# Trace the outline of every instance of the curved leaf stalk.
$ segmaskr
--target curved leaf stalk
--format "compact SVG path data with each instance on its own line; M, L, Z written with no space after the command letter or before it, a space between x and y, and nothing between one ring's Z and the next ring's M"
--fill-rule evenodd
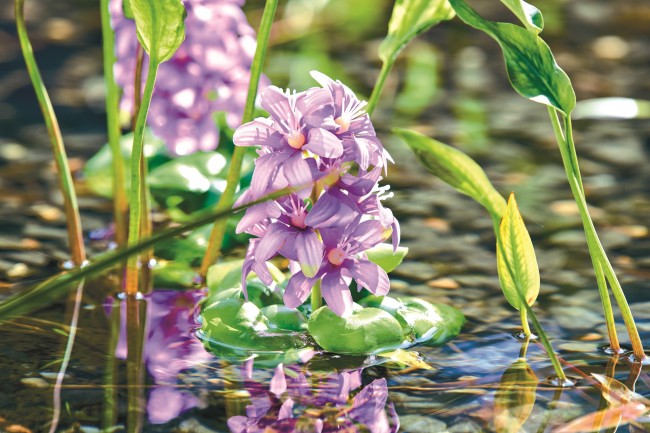
M61 395L62 385L70 359L78 327L79 314L83 295L84 279L78 285L75 294L72 315L69 330L67 342L62 361L61 366L57 375L53 391L53 413L49 433L55 433L59 423L61 411Z
M64 145L57 119L34 57L33 50L26 29L24 13L24 0L15 0L15 15L17 31L22 53L24 57L28 72L44 118L53 150L60 186L63 196L67 227L68 239L73 263L78 266L82 265L86 260L86 256L76 195Z
M127 239L127 221L128 205L126 194L124 163L120 147L119 140L121 134L119 122L119 89L115 81L113 68L116 58L114 48L115 42L114 32L110 25L109 0L101 0L101 13L103 48L103 62L106 93L107 133L112 156L113 180L113 209L115 225L115 239L118 246L124 246Z
M149 69L145 85L144 93L136 124L132 152L130 207L128 246L132 247L138 244L141 236L142 200L142 172L140 168L144 158L143 154L144 132L150 103L152 96L159 63L150 62ZM125 287L127 295L134 296L138 293L138 256L130 256L127 262L125 282Z
M541 325L532 309L525 301L522 296L522 304L527 311L539 338L551 362L560 382L563 383L567 381L567 377L562 368L559 360L554 350Z
M117 369L116 350L119 341L121 314L120 308L113 306L109 320L109 336L107 345L106 362L104 370L104 386L103 401L101 423L101 431L106 433L111 432L117 423L118 405Z
M390 73L392 69L394 63L394 59L392 60L384 61L378 77L368 102L366 109L367 114L371 116L374 111L379 100L385 84L386 80Z
M250 72L250 79L246 103L241 123L247 123L253 119L254 105L257 94L261 73L267 50L271 28L279 0L267 0L265 6L257 38L257 45ZM241 167L246 148L239 146L235 146L232 156L228 173L226 187L216 206L218 212L232 207L235 193L239 184L241 173ZM227 219L223 218L216 221L211 232L207 249L200 268L200 275L204 280L208 269L217 259L220 254L221 248L225 234Z
M311 301L312 313L319 309L322 305L321 279L318 279L312 288L311 293Z
M527 314L526 309L520 309L520 315L523 331L527 339L532 335L528 322Z
M146 409L146 402L144 394L144 367L143 356L145 345L145 337L147 329L147 301L128 296L125 301L127 313L126 319L127 329L127 383L128 387L127 404L127 431L135 433L141 432L144 421L144 417Z
M606 283L609 283L610 287L620 309L630 340L635 358L639 361L645 359L645 352L632 314L621 286L597 234L596 230L588 210L580 175L572 132L572 126L570 117L564 115L564 130L560 125L556 111L549 106L549 112L571 190L578 207L585 232L589 251L594 266L610 338L616 335L613 314ZM621 349L616 336L610 343L614 350Z

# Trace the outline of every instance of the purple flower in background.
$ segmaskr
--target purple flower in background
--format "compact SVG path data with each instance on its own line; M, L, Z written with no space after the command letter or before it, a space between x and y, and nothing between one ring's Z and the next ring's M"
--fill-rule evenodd
M244 146L259 146L258 157L250 188L237 200L237 205L247 203L273 191L289 186L298 192L269 203L258 204L249 208L236 229L256 236L249 245L242 276L242 287L246 296L246 276L254 270L263 282L271 281L265 263L278 253L288 259L293 273L284 292L284 302L288 307L296 308L306 301L314 284L320 281L323 295L329 307L338 315L351 314L352 298L348 286L354 279L360 289L365 288L377 295L385 295L389 289L388 277L382 269L368 260L364 252L392 236L394 250L399 244L399 226L391 211L381 205L388 187L379 187L378 183L390 157L376 136L371 122L364 110L366 103L358 99L348 87L314 70L311 75L324 87L316 87L297 93L271 86L261 94L261 106L269 112L269 118L258 118L239 127L234 133L234 144Z
M186 26L186 39L172 58L160 65L156 85L151 103L148 122L154 134L163 139L174 153L181 155L200 150L212 150L218 146L219 134L213 115L216 111L224 111L230 127L235 128L240 124L249 84L250 68L256 45L256 37L241 8L243 1L233 0L183 0L187 11ZM124 17L122 10L122 0L111 0L110 10L115 31L117 62L115 66L116 81L124 89L121 108L129 113L133 113L134 87L137 41L134 22ZM143 67L143 77L146 76L147 64L146 58ZM262 79L264 85L268 80Z

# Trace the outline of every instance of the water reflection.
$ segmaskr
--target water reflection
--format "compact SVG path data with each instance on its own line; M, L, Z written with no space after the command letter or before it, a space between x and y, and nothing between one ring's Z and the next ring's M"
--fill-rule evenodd
M243 369L246 379L243 387L249 393L251 404L245 407L245 415L232 416L227 421L229 429L234 433L281 432L351 432L389 433L398 432L399 422L393 403L388 402L388 391L386 378L375 379L364 387L361 369L345 372L324 374L320 373L310 373L307 369L296 366L286 367L278 365L268 386L252 380L250 366L251 360Z
M165 423L177 417L182 413L192 408L205 406L201 398L185 387L180 386L179 378L182 372L204 363L214 358L205 351L202 344L194 337L192 331L197 325L194 319L195 306L203 293L199 291L184 292L174 291L155 291L139 302L139 307L146 306L145 311L131 315L129 300L120 301L120 332L115 354L117 358L127 360L141 358L140 365L144 365L154 384L146 401L146 410L148 421L154 424ZM135 333L135 341L141 332L143 342L141 348L127 340L127 334ZM128 365L128 374L133 374L135 383L138 380L134 371L138 365ZM130 411L137 410L144 412L144 407L134 408L130 404ZM140 319L134 327L128 322L137 322L133 315Z

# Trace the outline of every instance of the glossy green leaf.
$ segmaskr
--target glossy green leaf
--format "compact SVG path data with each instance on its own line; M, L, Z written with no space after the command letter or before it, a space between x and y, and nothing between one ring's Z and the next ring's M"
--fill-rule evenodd
M193 212L214 205L225 188L226 183L224 169L226 161L222 155L216 152L197 152L192 154L176 158L156 168L149 173L148 180L153 198L164 208L177 208L183 212L176 217L181 219Z
M525 300L528 305L532 306L538 296L540 284L540 275L533 245L529 234L518 209L514 194L510 194L507 207L500 225L497 246L497 268L502 289L507 300L518 311L521 307L521 299Z
M519 433L523 424L527 421L531 414L535 404L537 387L539 381L525 359L519 359L505 370L502 376L494 398L494 426L496 433Z
M175 262L165 261L162 260L157 262L155 267L153 268L154 286L157 288L185 288L194 287L196 283L197 272L186 262L179 261Z
M130 0L131 9L136 25L137 36L141 44L150 57L152 63L157 64L170 59L185 39L185 28L184 21L186 12L181 0Z
M307 319L301 311L295 309L291 309L283 305L275 304L266 306L261 309L262 313L268 318L270 326L276 328L300 332L301 331L305 331L307 327Z
M381 309L395 317L401 326L404 340L416 344L423 344L432 346L443 344L458 335L465 321L463 314L456 308L442 304L432 304L426 301L412 297L393 298L388 296L381 297L369 296L359 301L362 306Z
M206 304L201 313L202 323L202 337L216 344L246 352L265 352L284 351L294 349L303 349L308 347L308 340L305 333L289 331L271 327L268 319L264 315L258 306L252 303L230 298Z
M122 8L124 16L129 19L133 20L134 19L133 10L132 12L131 1L133 0L123 0L122 3Z
M522 0L501 0L501 2L507 6L519 19L524 24L528 30L538 33L542 31L544 26L543 16L539 10L534 6Z
M392 14L389 23L388 33L386 37L379 47L379 55L382 61L392 63L405 45L414 38L439 22L453 18L454 12L452 8L447 0L397 0L394 5Z
M466 154L452 147L413 131L402 129L395 129L394 132L406 142L416 155L421 163L433 174L459 191L471 197L486 208L493 217L500 219L505 211L506 203L502 196L495 189L480 166Z
M398 247L397 251L393 252L393 246L390 244L383 243L377 245L374 247L365 251L366 254L369 260L381 267L384 271L389 272L393 271L401 263L408 252L408 248L404 247Z
M109 145L104 145L92 158L87 161L84 167L84 176L88 187L95 193L104 197L112 198L113 190L113 185L112 155ZM171 157L163 141L155 137L148 129L145 130L144 149L144 154L147 161L149 170L153 170L160 165L170 161ZM126 187L129 188L130 182L131 151L133 144L133 133L123 135L120 139L120 148L124 162Z
M369 308L355 309L349 317L341 317L337 315L328 307L324 306L315 311L310 318L308 324L309 332L319 346L328 351L340 354L362 355L376 353L399 347L402 343L403 337L400 324L395 318L383 310L375 308Z
M534 101L555 107L566 115L570 114L576 103L576 98L569 78L566 74L557 64L548 45L536 34L514 24L494 22L484 19L468 6L464 0L449 0L459 17L469 25L485 32L497 41L502 49L510 82L515 90L523 96Z

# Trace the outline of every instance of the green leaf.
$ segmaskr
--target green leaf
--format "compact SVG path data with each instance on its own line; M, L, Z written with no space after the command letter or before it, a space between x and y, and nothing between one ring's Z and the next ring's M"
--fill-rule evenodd
M507 300L516 309L520 311L522 298L531 307L538 296L540 284L540 275L532 242L518 209L514 194L510 194L507 207L499 228L497 247L497 268L502 289Z
M197 152L192 154L176 158L158 167L150 172L148 180L152 195L157 202L164 208L177 208L186 214L202 209L216 202L225 188L225 172L226 161L223 155L216 152Z
M387 63L392 63L405 45L414 38L428 29L442 21L450 19L454 17L454 12L447 0L397 0L394 7L389 23L388 33L386 37L379 47L379 55L382 60Z
M88 187L95 193L104 197L112 198L113 192L113 183L112 154L109 145L104 145L92 158L87 161L84 167L84 176ZM153 170L158 166L170 160L171 157L163 141L155 137L148 129L145 130L144 149L144 155L147 160L149 170ZM131 151L133 144L133 134L129 133L120 137L120 148L124 162L126 186L129 190L130 184Z
M208 304L202 310L202 337L216 344L239 350L243 352L265 352L284 351L292 349L302 349L308 347L308 340L305 333L296 332L279 329L272 329L268 319L255 304L238 299L229 298L221 300Z
M522 0L501 0L501 2L509 8L526 27L529 30L536 34L542 31L544 26L543 16L539 10L534 6Z
M195 279L198 274L193 268L189 266L189 263L180 261L176 262L164 261L165 260L157 262L153 270L154 286L158 288L187 288L195 286Z
M170 59L185 39L185 28L184 21L186 13L183 3L179 0L130 0L131 9L136 25L137 36L142 46L149 55L153 64L158 64Z
M404 247L398 247L396 252L393 252L393 247L389 244L383 243L375 246L365 252L369 260L381 267L384 271L389 272L393 271L401 263L408 252L408 248Z
M434 369L428 364L420 357L418 353L411 351L398 349L394 351L379 353L378 356L387 358L396 363L402 365L421 369L430 370Z
M432 304L426 301L412 297L393 298L388 296L381 297L369 296L358 302L363 306L382 309L396 318L402 329L404 340L409 342L413 345L421 343L430 346L441 345L458 335L465 321L463 314L456 308L442 304Z
M557 64L548 45L536 34L514 24L494 22L482 18L462 0L449 0L459 17L466 23L473 27L485 32L498 42L502 49L506 64L507 73L514 89L524 97L540 103L552 106L559 110L568 116L575 106L576 98L569 78L566 74Z
M123 13L125 17L125 18L133 20L134 19L133 10L132 12L131 1L133 0L123 0L122 5Z
M283 305L275 304L266 306L261 309L264 315L268 318L270 326L276 328L300 332L301 331L305 331L307 327L307 320L304 314L298 310L289 308Z
M497 433L516 433L520 432L523 425L529 418L535 404L537 387L539 380L525 360L526 359L519 359L504 371L494 397L494 428Z
M403 139L414 152L422 164L433 174L459 191L471 197L486 208L494 218L500 219L505 211L506 203L502 196L495 189L480 166L468 156L462 152L438 141L415 132L403 129L395 129L394 132Z
M399 347L402 343L403 337L399 322L392 316L383 310L375 308L368 308L356 309L349 317L341 317L337 315L328 307L324 306L315 311L312 315L308 323L309 332L316 342L325 350L340 354L362 355L376 353Z

